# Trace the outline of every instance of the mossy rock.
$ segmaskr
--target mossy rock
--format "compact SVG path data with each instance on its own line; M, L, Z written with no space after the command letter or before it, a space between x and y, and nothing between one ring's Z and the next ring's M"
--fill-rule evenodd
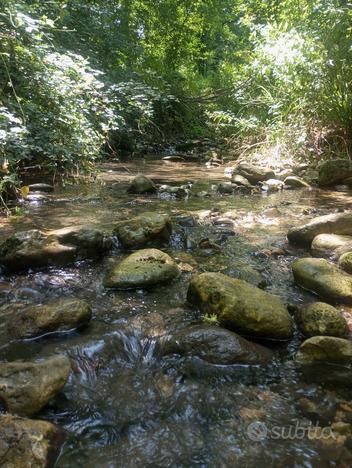
M297 318L297 322L299 327L303 334L310 337L313 336L323 336L321 335L342 337L347 335L349 331L348 325L341 312L332 306L321 302L314 302L303 307L298 311Z
M203 314L216 315L221 326L232 329L238 333L270 339L289 339L293 332L293 321L286 308L280 299L242 280L234 279L220 273L203 273L192 278L188 291L187 299L192 303L199 306Z
M339 267L349 274L352 274L352 252L345 252L339 259Z
M349 340L341 338L326 336L315 336L304 341L301 345L296 355L296 361L302 364L329 363L351 366L352 362L352 342Z
M175 261L168 254L156 249L144 249L134 253L123 260L116 263L107 274L103 283L105 287L119 289L128 289L149 288L159 284L164 284L170 282L179 275L180 271Z
M137 175L131 182L127 190L129 192L127 193L138 194L143 194L154 193L158 190L156 186L152 180L142 175Z
M75 329L84 326L90 321L92 313L89 305L86 301L74 298L64 298L45 304L36 306L32 306L13 314L9 321L8 328L10 335L19 338L29 338L41 336L49 333L67 331Z
M322 297L331 302L352 303L352 277L338 268L333 264L324 259L312 258L302 258L294 262L292 266L294 278L297 285Z
M172 232L172 225L169 217L161 214L151 212L147 212L129 220L119 222L115 227L113 232L117 237L122 247L129 249L134 249L138 248L160 246L168 243Z
M337 184L342 183L347 179L352 177L352 161L348 159L336 159L334 160L327 161L320 166L319 173L318 184L321 186L329 186Z

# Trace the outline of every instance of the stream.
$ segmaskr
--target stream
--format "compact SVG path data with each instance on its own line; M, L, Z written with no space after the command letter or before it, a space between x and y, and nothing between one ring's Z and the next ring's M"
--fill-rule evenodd
M0 332L0 360L31 359L56 353L66 353L71 360L73 371L63 393L56 397L37 417L57 423L68 432L56 466L64 468L141 467L244 467L265 466L282 467L349 466L337 463L335 454L309 438L263 435L263 425L253 436L248 428L253 421L265 421L265 428L306 427L316 421L306 415L302 404L307 398L315 403L321 413L316 420L320 425L330 424L340 404L352 403L350 380L344 376L333 381L326 375L306 375L294 364L293 357L303 338L298 331L289 343L276 342L264 343L274 351L274 358L268 365L248 366L241 365L223 366L205 363L199 359L172 355L160 357L157 346L166 336L202 321L201 313L186 303L186 294L191 275L196 272L211 271L245 279L280 297L291 309L315 298L294 285L291 270L293 259L306 255L306 251L288 246L286 236L288 229L316 216L351 208L352 193L311 189L287 190L271 194L267 193L220 195L213 188L224 179L224 167L210 168L191 162L167 162L152 160L103 164L94 183L58 188L44 200L26 202L23 216L0 220L1 240L14 232L30 229L55 229L79 224L97 226L110 234L116 222L147 211L169 214L173 224L171 242L165 251L179 262L183 274L172 283L146 291L109 291L102 286L102 278L109 265L109 257L97 262L82 261L65 268L53 268L0 278L0 304L37 304L57 298L73 296L87 300L93 308L93 317L89 326L78 332L55 334L39 339L8 342ZM129 179L141 172L161 184L181 185L193 181L192 191L201 195L179 199L168 196L126 194ZM125 254L116 245L111 256L124 258Z

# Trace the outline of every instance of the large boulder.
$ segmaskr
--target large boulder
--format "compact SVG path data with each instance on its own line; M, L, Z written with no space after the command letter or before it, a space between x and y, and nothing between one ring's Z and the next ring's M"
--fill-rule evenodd
M131 182L127 190L129 192L127 193L138 194L154 193L158 190L156 186L152 180L142 175L137 175Z
M299 286L320 296L332 302L352 303L352 277L341 270L331 263L324 259L314 258L303 258L295 261L292 266L295 281Z
M328 304L320 302L315 302L302 307L297 314L297 322L299 327L303 334L310 337L313 336L323 336L321 335L342 337L347 335L349 330L347 322L339 310Z
M20 416L31 416L39 411L58 393L62 390L68 378L71 368L69 359L61 354L44 360L40 362L23 362L19 361L11 362L4 362L0 363L0 401L5 405L5 409Z
M339 267L349 274L352 274L352 251L350 252L346 252L340 256L338 263L339 263Z
M304 341L301 345L296 355L296 361L303 364L328 363L332 363L351 366L352 362L352 341L346 339L327 336L315 336Z
M319 173L318 184L321 186L329 186L337 184L342 183L348 178L352 177L352 161L348 159L337 159L333 160L327 161L321 165L319 169Z
M4 265L7 270L13 272L25 270L32 268L38 268L52 266L64 266L77 260L90 259L95 259L102 255L109 245L108 240L100 230L90 227L77 226L45 232L38 230L31 230L17 233L5 240L0 246L0 264Z
M46 421L25 419L7 414L0 414L0 463L3 468L45 468L53 466L59 454L60 445L64 440L64 432L58 426Z
M290 243L307 247L310 246L315 237L320 234L329 234L352 235L352 213L339 213L318 217L312 220L305 225L292 228L288 233L287 237Z
M123 247L129 249L140 248L150 246L158 246L168 243L172 230L172 225L169 217L161 214L151 212L147 212L129 220L119 222L114 229L114 233Z
M220 273L203 273L192 278L188 291L187 299L193 304L198 305L203 313L216 316L221 326L232 329L242 334L271 339L287 339L291 337L293 332L293 322L287 310L280 299L259 289L243 280L234 279Z
M272 357L271 351L260 345L252 343L239 336L231 331L214 326L200 325L190 327L169 338L164 347L164 354L169 354L173 353L178 354L198 357L210 363L222 365L243 364L259 364L268 362Z
M252 185L249 181L249 180L242 176L238 174L234 173L232 176L232 183L239 187L242 187L250 189L254 187Z
M36 306L32 306L14 313L11 317L8 325L9 335L18 338L29 338L41 336L52 332L73 330L87 324L90 321L92 313L89 305L86 301L74 298L65 298L45 304Z
M275 178L275 172L269 168L254 165L246 163L240 163L235 169L234 174L238 174L247 179L250 183L255 184L261 181L264 181Z
M352 250L352 236L341 235L333 234L320 234L314 238L311 247L312 254L315 256L321 257L325 256L338 255L347 250Z
M108 288L123 289L129 289L148 288L160 284L168 283L179 275L180 271L175 261L168 254L156 249L144 249L134 253L123 260L116 263L109 271L104 280L104 286Z

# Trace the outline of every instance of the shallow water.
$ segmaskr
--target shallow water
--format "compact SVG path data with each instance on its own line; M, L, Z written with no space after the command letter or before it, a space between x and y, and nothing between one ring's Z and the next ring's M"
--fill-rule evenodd
M317 375L304 375L293 363L292 358L302 338L297 331L291 343L269 343L276 356L268 366L214 366L195 359L176 356L160 357L158 350L164 337L201 320L199 312L186 304L186 294L190 275L196 271L220 271L232 276L245 275L260 277L265 290L281 297L287 305L296 306L314 298L293 285L290 266L294 259L307 253L287 246L285 235L291 226L318 215L351 208L351 192L337 192L300 190L271 194L221 196L212 189L217 181L224 180L223 168L207 169L194 163L164 163L159 160L104 164L94 184L68 186L52 195L44 202L28 203L23 207L25 216L0 221L0 234L4 237L15 231L33 228L50 229L79 224L97 225L110 232L117 221L148 210L171 214L174 231L168 251L183 267L183 275L173 283L150 291L111 292L102 288L102 277L109 263L109 257L98 263L81 262L71 267L0 278L0 304L36 304L61 296L75 296L87 299L93 307L93 319L90 326L79 332L48 336L38 340L9 343L0 325L0 359L8 360L39 357L58 352L67 353L72 361L73 372L63 394L59 396L38 416L58 423L67 430L67 439L57 463L58 467L181 467L278 466L282 467L339 466L336 457L315 441L304 438L287 439L284 435L278 439L268 436L252 441L247 427L252 421L262 420L268 428L308 427L310 422L300 408L299 399L307 396L321 406L320 425L329 424L341 402L352 400L349 375L328 382L330 371ZM193 181L196 188L210 192L210 197L192 197L182 200L127 195L127 181L138 172L153 177L157 182L177 184ZM213 248L200 248L201 240L212 243ZM112 255L122 259L123 255L117 248Z

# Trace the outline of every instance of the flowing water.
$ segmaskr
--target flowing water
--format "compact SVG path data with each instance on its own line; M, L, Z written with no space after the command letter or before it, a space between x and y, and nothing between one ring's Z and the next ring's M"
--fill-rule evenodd
M306 396L321 409L316 421L321 425L330 424L340 403L351 401L350 378L330 379L326 370L318 376L303 374L291 360L302 338L297 331L291 343L269 343L275 354L273 361L267 366L221 366L207 364L197 359L177 356L160 357L158 347L166 336L202 320L199 312L185 303L190 276L196 271L217 271L258 281L265 290L280 296L287 305L296 306L314 297L293 285L290 265L294 259L306 253L287 246L285 235L289 227L317 215L351 207L351 193L299 190L268 195L264 194L220 196L211 187L224 178L223 168L209 169L194 163L164 163L159 161L104 164L94 184L68 186L49 196L47 201L26 203L24 216L0 221L1 238L16 231L34 228L49 229L80 224L91 224L111 232L115 222L146 211L168 213L173 220L174 232L167 252L179 262L184 273L171 284L148 291L108 291L102 287L102 278L109 264L109 257L97 263L80 262L72 266L0 278L0 303L36 304L64 296L75 296L88 300L93 307L93 319L88 327L78 332L52 335L38 340L10 342L0 329L0 359L9 360L35 358L55 353L67 353L72 362L73 371L64 391L38 417L56 422L68 432L57 467L231 467L278 466L282 467L345 466L336 461L337 456L309 437L274 437L262 430L275 428L306 427L312 423L303 411L300 402ZM194 190L207 191L211 195L178 200L167 197L127 195L126 189L129 179L140 171L161 183L179 184L192 181ZM248 424L258 420L265 422L253 435L248 428ZM122 258L124 254L116 248L111 256Z

